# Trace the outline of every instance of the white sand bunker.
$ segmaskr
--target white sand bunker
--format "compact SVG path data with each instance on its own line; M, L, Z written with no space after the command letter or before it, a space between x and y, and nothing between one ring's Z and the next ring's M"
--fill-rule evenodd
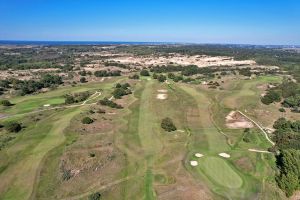
M196 161L190 161L190 165L193 166L198 166L198 162Z
M160 89L158 90L157 91L157 92L162 93L167 93L169 91L164 89Z
M253 127L253 123L243 116L238 112L234 111L231 111L226 117L226 126L229 128L235 129L242 128L251 128Z
M51 105L49 104L46 104L42 106L46 107L49 107Z
M218 155L225 158L230 158L230 155L226 153L219 153Z
M199 158L203 157L204 155L200 153L195 153L195 156Z
M163 100L167 98L167 94L157 94L157 99Z

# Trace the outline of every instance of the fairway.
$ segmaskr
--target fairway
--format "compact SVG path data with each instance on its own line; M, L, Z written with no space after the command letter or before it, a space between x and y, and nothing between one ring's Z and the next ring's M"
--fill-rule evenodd
M225 160L220 158L214 157L206 157L200 160L200 167L209 178L214 182L224 187L235 189L239 188L242 186L243 182L239 175L229 166Z

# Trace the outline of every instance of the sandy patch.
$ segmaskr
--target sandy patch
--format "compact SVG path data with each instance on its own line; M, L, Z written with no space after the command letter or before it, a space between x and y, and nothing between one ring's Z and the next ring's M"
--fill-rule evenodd
M230 155L226 153L219 153L218 155L225 158L230 158Z
M195 156L199 158L203 157L204 155L200 153L195 153Z
M49 107L51 105L49 104L46 104L42 106L46 107Z
M157 97L155 98L162 100L167 99L167 94L157 94Z
M167 93L169 91L164 89L160 89L158 90L157 91L157 92L162 93Z
M190 161L190 165L193 166L198 166L198 161Z
M235 111L231 111L226 117L225 119L226 123L226 126L229 128L235 129L242 128L252 128L254 126L253 123L239 113Z
M182 130L176 130L179 132L184 133L186 131Z

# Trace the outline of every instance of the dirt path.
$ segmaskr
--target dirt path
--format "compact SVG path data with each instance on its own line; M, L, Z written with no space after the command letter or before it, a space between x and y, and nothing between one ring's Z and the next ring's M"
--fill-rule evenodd
M238 112L252 122L264 133L266 139L274 146L275 144L268 136L268 135L264 130L262 126L261 126L256 122L249 117L245 114L242 112L238 110L236 111Z
M268 151L263 150L251 149L247 149L252 152L265 153L273 153Z

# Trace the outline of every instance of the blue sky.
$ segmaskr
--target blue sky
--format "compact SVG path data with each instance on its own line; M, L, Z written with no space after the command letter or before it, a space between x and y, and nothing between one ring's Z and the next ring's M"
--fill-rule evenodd
M186 42L209 43L232 43L255 44L300 44L300 0L294 0L171 0L74 0L0 0L0 40L55 40L72 41L76 40L83 41L129 41L162 42Z

